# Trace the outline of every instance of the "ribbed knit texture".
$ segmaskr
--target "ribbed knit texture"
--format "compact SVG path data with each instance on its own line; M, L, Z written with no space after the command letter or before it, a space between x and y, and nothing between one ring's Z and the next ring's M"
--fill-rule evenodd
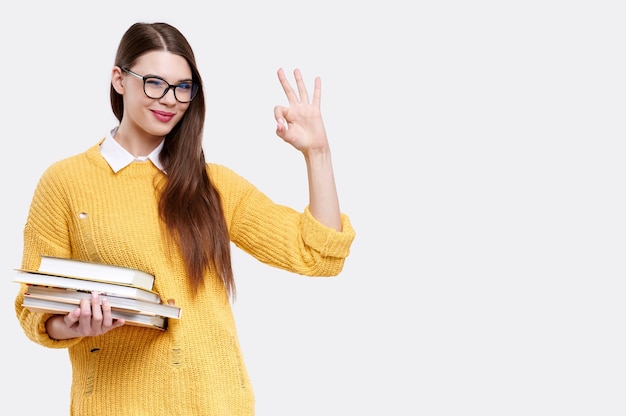
M50 348L67 348L72 365L71 415L90 416L120 415L131 416L185 415L237 416L254 414L254 395L243 360L230 303L222 284L216 275L207 274L205 288L194 298L188 285L179 251L170 244L158 215L155 182L163 174L150 162L135 162L115 174L110 168L95 145L86 152L55 163L43 174L35 191L24 232L24 251L22 268L37 269L41 255L62 256L141 269L155 276L155 288L164 300L172 299L182 310L181 320L170 320L167 331L128 326L116 329L102 336L58 341L50 339L45 331L45 322L50 315L31 312L21 307L25 286L16 297L16 313L26 335L35 342ZM303 213L274 203L247 181L222 165L208 164L207 168L222 197L225 214L232 242L266 264L308 276L335 276L341 271L355 234L347 217L342 215L343 229L340 233L317 222L305 208Z

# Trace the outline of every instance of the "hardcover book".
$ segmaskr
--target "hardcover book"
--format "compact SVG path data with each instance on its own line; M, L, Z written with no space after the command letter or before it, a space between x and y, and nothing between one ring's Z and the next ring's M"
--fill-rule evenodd
M128 325L132 325L158 329L163 330L167 329L168 318L156 315L148 315L129 311L113 310L111 312L114 319L124 319ZM73 304L69 303L33 297L25 296L23 304L24 307L36 312L51 313L55 314L72 312L77 306Z
M49 274L112 283L118 283L130 285L147 290L152 290L154 283L154 276L141 270L120 266L52 256L41 256L40 266L37 271Z
M158 293L153 291L139 288L131 285L110 283L90 280L83 278L77 278L62 276L35 271L30 271L18 269L14 280L15 282L33 285L45 286L77 290L89 292L96 292L106 296L115 296L129 298L156 303L161 303L161 299Z
M136 299L113 296L102 296L107 298L112 309L129 311L142 314L163 316L168 318L179 319L181 315L181 308L173 305L149 302ZM79 305L81 299L91 299L91 293L89 292L70 289L34 285L30 285L25 293L26 297L45 299L60 302L70 303L76 307Z

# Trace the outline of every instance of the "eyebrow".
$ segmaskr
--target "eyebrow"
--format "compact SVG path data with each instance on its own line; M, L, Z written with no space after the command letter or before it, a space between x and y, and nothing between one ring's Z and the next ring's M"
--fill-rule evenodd
M163 76L155 74L146 74L142 76L145 77L157 78L166 81L167 81ZM187 82L193 82L193 78L190 77L188 78L179 79L176 83Z

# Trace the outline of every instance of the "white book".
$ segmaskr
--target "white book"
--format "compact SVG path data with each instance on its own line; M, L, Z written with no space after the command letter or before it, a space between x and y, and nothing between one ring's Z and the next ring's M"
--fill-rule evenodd
M97 292L103 295L112 296L116 296L141 300L156 303L161 303L160 295L156 292L143 289L133 286L125 284L118 284L61 276L35 271L22 270L18 269L13 282L35 285L55 287L91 292Z
M86 261L74 259L50 256L43 255L41 259L40 265L37 271L44 273L76 278L93 280L112 283L119 283L131 285L147 290L152 290L154 283L154 276L144 271L136 269L114 265Z
M124 310L142 314L155 315L176 319L180 319L182 309L174 305L142 301L142 300L113 296L100 295L107 298L112 309ZM73 304L74 307L78 306L81 300L91 298L91 292L82 291L71 289L51 287L35 285L29 285L27 290L25 296L63 302Z
M163 330L167 329L168 318L156 315L149 315L131 312L130 311L112 310L112 315L114 319L124 319L128 325L148 327ZM76 305L68 303L57 301L26 296L24 299L23 306L28 309L35 312L50 313L58 314L59 313L67 313L76 309Z

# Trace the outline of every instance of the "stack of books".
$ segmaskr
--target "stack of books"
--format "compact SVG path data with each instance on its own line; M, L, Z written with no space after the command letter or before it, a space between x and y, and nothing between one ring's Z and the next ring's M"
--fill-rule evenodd
M35 312L56 313L67 313L77 308L82 298L91 299L91 292L97 292L100 296L108 299L114 319L124 319L127 324L166 330L169 318L180 319L182 310L178 306L163 303L158 293L153 290L154 276L140 270L118 266L50 256L42 256L40 265L37 270L16 269L16 276L14 282L27 284L28 288L25 293L23 306Z

